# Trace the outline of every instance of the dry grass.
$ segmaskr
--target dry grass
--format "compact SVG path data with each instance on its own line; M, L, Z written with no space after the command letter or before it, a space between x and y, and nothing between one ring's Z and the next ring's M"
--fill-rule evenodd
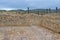
M0 14L0 26L33 26L31 25L37 26L44 27L55 32L60 33L60 14L59 13L55 14L57 13L51 14L39 15L31 13L32 14L29 14L25 13L27 14L22 14L10 13L4 13Z
M43 15L43 18L41 22L41 25L49 29L50 29L55 32L60 32L60 14L46 14L48 15Z

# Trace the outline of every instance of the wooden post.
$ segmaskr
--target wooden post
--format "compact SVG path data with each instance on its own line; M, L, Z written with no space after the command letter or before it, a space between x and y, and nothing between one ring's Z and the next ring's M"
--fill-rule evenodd
M29 15L29 7L27 7L27 11Z
M46 13L48 13L48 9L46 9Z
M51 9L49 7L49 13L51 13Z
M56 14L58 11L58 7L56 7Z
M39 8L38 10L38 16L39 14Z

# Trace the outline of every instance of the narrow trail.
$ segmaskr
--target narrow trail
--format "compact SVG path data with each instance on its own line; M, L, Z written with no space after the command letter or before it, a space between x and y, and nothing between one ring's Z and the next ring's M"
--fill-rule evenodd
M55 33L52 32L53 32L42 27L39 28L37 26L31 26L31 27L0 27L0 36L1 36L1 38L3 38L5 40L5 38L9 40L21 40L21 38L24 38L22 40L57 40L57 35L55 35ZM5 37L5 36L7 36ZM0 40L1 40L1 39Z

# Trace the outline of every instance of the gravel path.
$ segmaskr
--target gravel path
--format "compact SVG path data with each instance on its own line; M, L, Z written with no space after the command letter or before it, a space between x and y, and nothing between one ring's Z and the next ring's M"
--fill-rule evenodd
M0 27L0 40L57 40L57 35L51 31L47 29L41 27L39 28L36 26L33 26L29 27Z

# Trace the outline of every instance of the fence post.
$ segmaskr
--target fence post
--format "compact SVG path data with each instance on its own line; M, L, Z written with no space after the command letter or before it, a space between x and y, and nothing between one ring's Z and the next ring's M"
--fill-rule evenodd
M38 10L38 16L39 14L39 8Z
M51 8L49 8L49 13L51 13Z
M48 9L46 9L46 13L48 13Z
M27 7L27 11L29 15L29 7Z
M58 11L58 7L56 7L56 14Z

